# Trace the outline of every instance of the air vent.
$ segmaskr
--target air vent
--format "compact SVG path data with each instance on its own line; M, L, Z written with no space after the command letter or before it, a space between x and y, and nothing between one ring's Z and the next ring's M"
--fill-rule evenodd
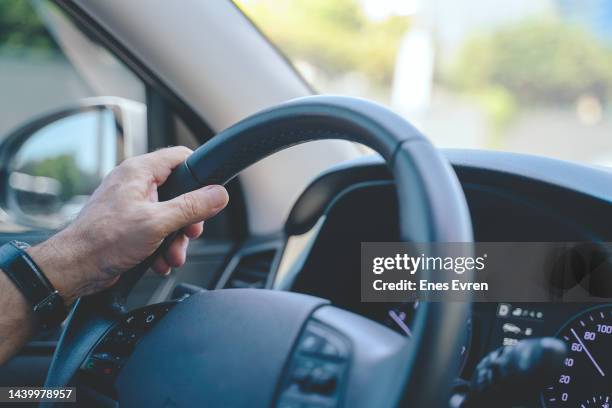
M265 288L268 277L271 271L276 250L271 249L269 250L261 251L248 254L242 256L235 267L223 288Z

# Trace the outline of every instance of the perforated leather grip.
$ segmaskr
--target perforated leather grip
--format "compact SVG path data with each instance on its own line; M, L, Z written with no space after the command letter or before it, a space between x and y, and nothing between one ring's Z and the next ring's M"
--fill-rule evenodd
M390 162L399 145L406 140L426 140L419 132L405 121L381 106L362 100L351 98L319 96L302 98L254 115L225 130L195 151L186 163L187 169L179 168L170 180L161 187L162 195L169 197L183 190L177 186L185 183L184 175L189 172L198 185L216 184L224 184L246 167L275 152L305 142L324 139L339 139L350 140L370 146Z

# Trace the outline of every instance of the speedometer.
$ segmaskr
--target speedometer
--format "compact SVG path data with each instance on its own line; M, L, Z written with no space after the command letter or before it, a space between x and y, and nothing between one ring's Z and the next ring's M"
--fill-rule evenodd
M542 404L547 408L564 407L595 408L612 408L612 305L594 307L575 316L563 325L556 336L566 342L568 349L568 355L564 362L563 371L551 386L542 393Z

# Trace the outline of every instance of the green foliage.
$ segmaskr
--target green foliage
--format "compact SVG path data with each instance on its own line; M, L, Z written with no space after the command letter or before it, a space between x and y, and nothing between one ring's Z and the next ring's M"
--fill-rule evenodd
M34 176L50 177L60 182L62 189L60 195L60 199L64 202L66 202L76 195L83 195L90 194L95 188L97 184L95 176L84 173L79 167L73 154L63 154L55 157L28 163L21 171Z
M392 79L396 53L402 36L409 26L409 17L392 17L380 22L368 20L361 10L357 0L260 0L243 8L247 14L293 61L304 60L330 75L355 71L362 73L375 83L379 85L389 84Z
M28 0L0 0L0 51L4 50L17 51L21 53L35 53L41 55L50 55L58 49L57 45L52 39L39 17Z
M566 105L572 103L581 95L587 93L595 95L605 102L609 98L612 91L612 50L600 42L592 35L584 30L556 20L540 18L536 20L530 20L504 27L492 33L475 37L466 44L459 54L458 61L451 73L451 83L466 91L480 93L488 93L491 88L503 89L520 104Z
M490 86L476 95L482 107L492 123L493 129L495 132L499 131L512 120L518 109L516 99L503 87Z

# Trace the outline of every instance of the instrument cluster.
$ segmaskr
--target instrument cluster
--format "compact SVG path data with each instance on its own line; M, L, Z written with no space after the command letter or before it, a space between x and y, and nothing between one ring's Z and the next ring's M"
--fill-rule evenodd
M563 369L557 378L553 378L550 383L542 392L540 399L541 406L546 408L569 407L584 407L611 408L612 398L609 377L612 376L612 304L538 303L520 304L498 303L495 309L495 318L492 326L487 349L493 350L501 346L511 346L524 339L539 337L555 337L566 343L568 354L563 363Z

